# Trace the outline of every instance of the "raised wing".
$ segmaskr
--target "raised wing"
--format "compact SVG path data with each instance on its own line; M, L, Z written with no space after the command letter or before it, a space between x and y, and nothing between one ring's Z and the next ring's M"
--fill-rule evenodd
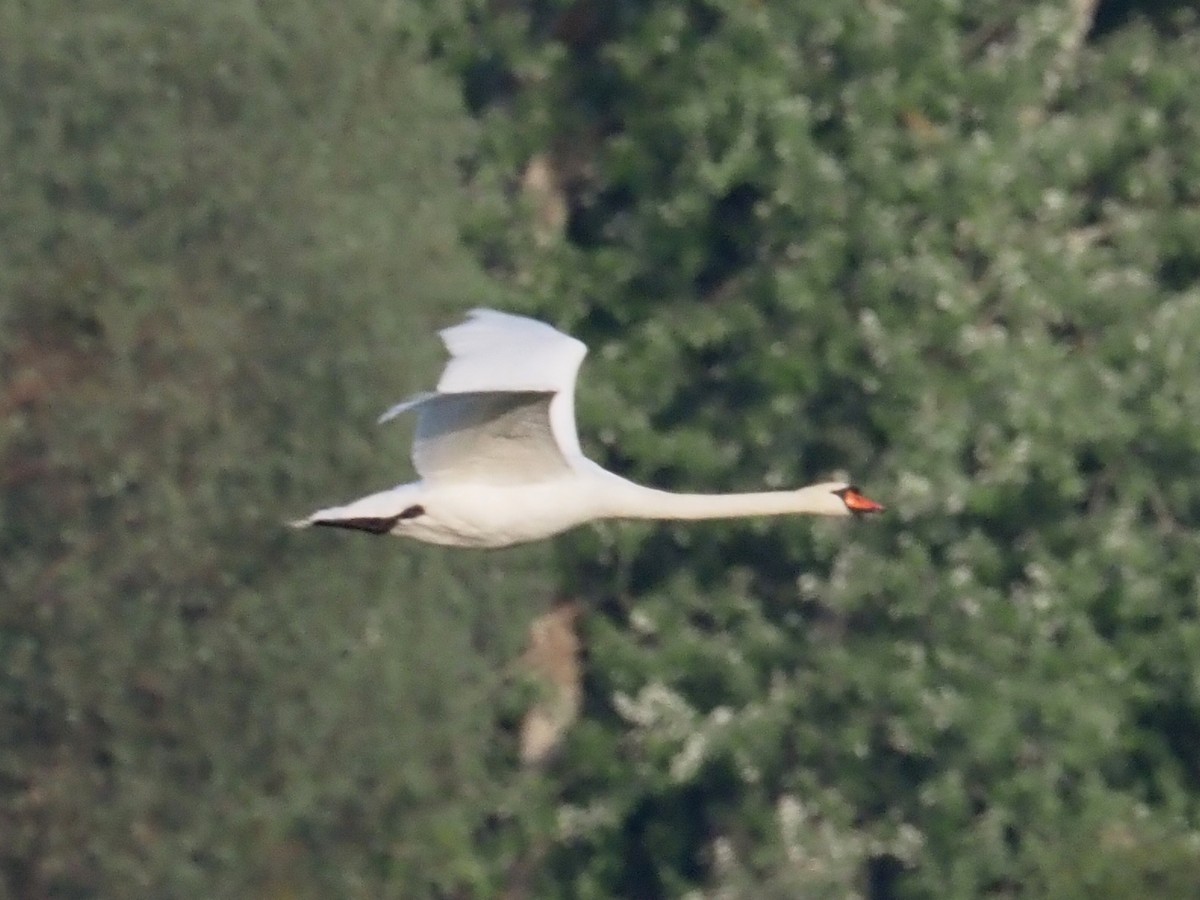
M434 393L421 394L391 408L380 418L381 422L414 408L420 412L413 450L413 461L421 477L433 479L450 477L498 482L540 480L569 468L572 460L582 457L574 421L573 397L576 376L587 346L540 321L491 310L476 309L461 323L439 332L450 356Z
M426 480L463 483L514 484L542 481L568 474L572 471L571 462L561 451L550 424L550 408L556 395L549 392L514 391L439 394L420 402L412 455L417 472Z
M437 385L437 390L442 393L478 391L521 390L560 392L573 390L577 371L587 351L585 344L544 323L525 317L484 309L472 310L466 321L441 331L440 335L451 356Z

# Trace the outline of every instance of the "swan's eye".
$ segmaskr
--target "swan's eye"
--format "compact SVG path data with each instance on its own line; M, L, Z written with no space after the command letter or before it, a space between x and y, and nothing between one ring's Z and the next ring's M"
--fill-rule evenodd
M861 514L882 512L886 507L868 498L854 486L850 486L835 492L840 497L851 512Z

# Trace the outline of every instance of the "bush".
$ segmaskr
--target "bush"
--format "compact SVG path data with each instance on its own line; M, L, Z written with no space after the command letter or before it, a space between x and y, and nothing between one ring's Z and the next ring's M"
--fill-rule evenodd
M516 655L529 617L548 599L538 552L468 558L336 535L292 534L282 524L296 515L400 480L407 448L405 429L375 430L374 417L402 395L427 386L440 360L431 330L494 290L457 245L455 218L476 199L461 189L454 158L474 134L446 79L419 61L420 20L384 17L375 5L221 3L9 4L0 16L0 311L1 423L0 636L0 893L16 897L414 896L487 881L469 838L504 796L504 785L486 774L495 754L491 712L506 664Z
M590 619L589 713L552 781L558 820L536 896L674 896L711 889L739 896L1187 895L1196 865L1196 586L1200 354L1200 291L1196 288L1197 22L1185 11L1159 32L1136 18L1092 36L1081 4L914 4L576 3L495 4L440 36L442 51L483 122L482 182L512 184L515 203L478 212L473 235L482 258L531 294L528 305L591 343L579 401L586 443L602 461L635 479L677 489L776 487L850 473L892 508L883 524L780 522L608 529L561 543L564 578L605 612Z

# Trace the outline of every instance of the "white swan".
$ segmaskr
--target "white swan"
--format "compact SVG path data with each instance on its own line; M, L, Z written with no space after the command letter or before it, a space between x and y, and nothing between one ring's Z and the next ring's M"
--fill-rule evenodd
M466 321L439 332L450 356L435 392L420 394L387 410L381 423L411 409L419 413L411 456L421 480L319 511L292 524L296 527L329 526L400 535L436 544L477 547L499 547L546 538L591 520L612 519L690 520L795 514L838 516L879 512L884 508L847 483L824 483L790 491L710 495L673 493L641 486L608 471L582 456L575 425L573 394L577 371L586 353L586 345L537 320L480 308L471 312Z

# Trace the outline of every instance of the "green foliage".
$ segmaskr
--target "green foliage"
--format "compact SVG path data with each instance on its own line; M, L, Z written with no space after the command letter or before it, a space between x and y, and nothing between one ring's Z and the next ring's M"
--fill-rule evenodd
M477 243L531 293L530 305L591 343L580 403L585 441L604 462L637 479L688 490L780 486L851 472L892 508L883 524L777 523L605 531L561 544L565 577L606 612L590 621L590 711L555 779L562 822L538 896L667 896L723 887L741 896L1189 895L1197 866L1197 587L1200 433L1200 264L1196 235L1199 28L1185 15L1164 33L1133 20L1089 44L1075 3L590 3L528 4L478 19L444 47L484 120L483 179L501 182L548 158L566 214L563 228L547 233L538 192L477 216Z
M1108 17L1094 36L1075 2L573 2L407 4L260 2L48 3L0 6L0 896L753 897L1191 896L1200 859L1197 577L1200 455L1199 26L1189 11ZM480 556L281 528L289 516L396 480L408 433L371 427L385 405L427 384L439 360L431 331L474 302L538 312L591 344L579 405L585 444L597 459L636 479L681 489L757 489L851 474L891 510L873 522L760 522L590 528L545 548ZM552 584L589 602L586 707L562 757L542 772L519 772L506 722L536 693L507 687L527 621L550 597ZM463 257L459 230L512 296ZM448 71L477 121L463 116Z
M455 219L468 204L453 163L473 133L446 79L418 61L419 23L368 4L223 3L5 3L0 19L0 480L0 895L19 897L376 897L448 892L467 886L486 896L495 880L471 848L474 832L505 795L487 773L495 742L490 714L505 666L518 652L527 620L547 597L540 553L464 558L339 535L293 534L282 523L304 511L398 481L406 464L407 431L374 429L376 414L435 375L438 349L427 336L470 302L495 294L457 243Z

